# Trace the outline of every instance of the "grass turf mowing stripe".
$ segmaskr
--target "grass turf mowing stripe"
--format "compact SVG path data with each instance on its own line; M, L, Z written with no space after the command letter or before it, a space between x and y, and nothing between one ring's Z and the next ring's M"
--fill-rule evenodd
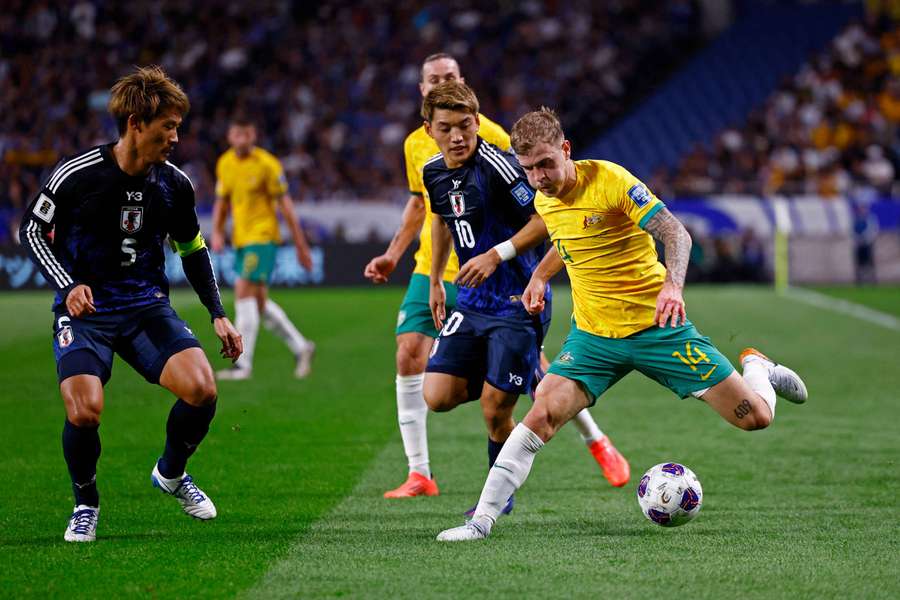
M816 307L850 316L895 331L900 331L900 319L892 315L852 301L823 294L812 290L799 288L790 288L787 293L788 298Z

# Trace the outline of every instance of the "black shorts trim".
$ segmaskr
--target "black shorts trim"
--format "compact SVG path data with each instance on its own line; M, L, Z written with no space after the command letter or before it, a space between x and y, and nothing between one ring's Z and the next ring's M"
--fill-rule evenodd
M58 382L61 383L67 378L78 375L94 375L100 378L102 384L105 385L111 377L111 371L104 362L92 349L86 348L82 348L68 353L60 359L57 365L58 377Z

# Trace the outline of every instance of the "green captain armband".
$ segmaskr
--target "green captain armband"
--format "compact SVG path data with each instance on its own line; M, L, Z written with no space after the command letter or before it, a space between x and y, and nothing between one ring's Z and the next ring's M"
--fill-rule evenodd
M172 248L176 252L183 258L192 254L201 249L206 248L206 244L201 232L198 232L197 236L192 241L184 243L179 242L173 239L171 241Z

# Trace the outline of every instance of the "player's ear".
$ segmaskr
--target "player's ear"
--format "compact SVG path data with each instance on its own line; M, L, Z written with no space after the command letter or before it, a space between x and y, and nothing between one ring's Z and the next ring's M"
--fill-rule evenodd
M480 122L479 113L475 113L474 118L475 128L476 134L480 129Z
M142 124L141 120L139 116L135 114L130 114L127 121L127 129L134 129L139 132L142 130Z
M562 145L562 149L565 159L568 160L571 154L571 145L570 140L564 139Z
M423 124L426 132L429 136L433 138L434 137L432 131L431 125L429 121L425 120L427 121L423 121Z

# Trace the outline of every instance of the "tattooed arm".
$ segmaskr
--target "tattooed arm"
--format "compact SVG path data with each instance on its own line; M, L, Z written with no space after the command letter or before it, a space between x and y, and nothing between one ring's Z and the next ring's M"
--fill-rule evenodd
M686 321L685 303L682 295L692 242L689 234L677 218L667 208L663 208L646 223L644 229L664 245L665 250L666 278L657 300L655 320L660 327L665 327L670 318L672 328L679 325L679 316L683 325Z

